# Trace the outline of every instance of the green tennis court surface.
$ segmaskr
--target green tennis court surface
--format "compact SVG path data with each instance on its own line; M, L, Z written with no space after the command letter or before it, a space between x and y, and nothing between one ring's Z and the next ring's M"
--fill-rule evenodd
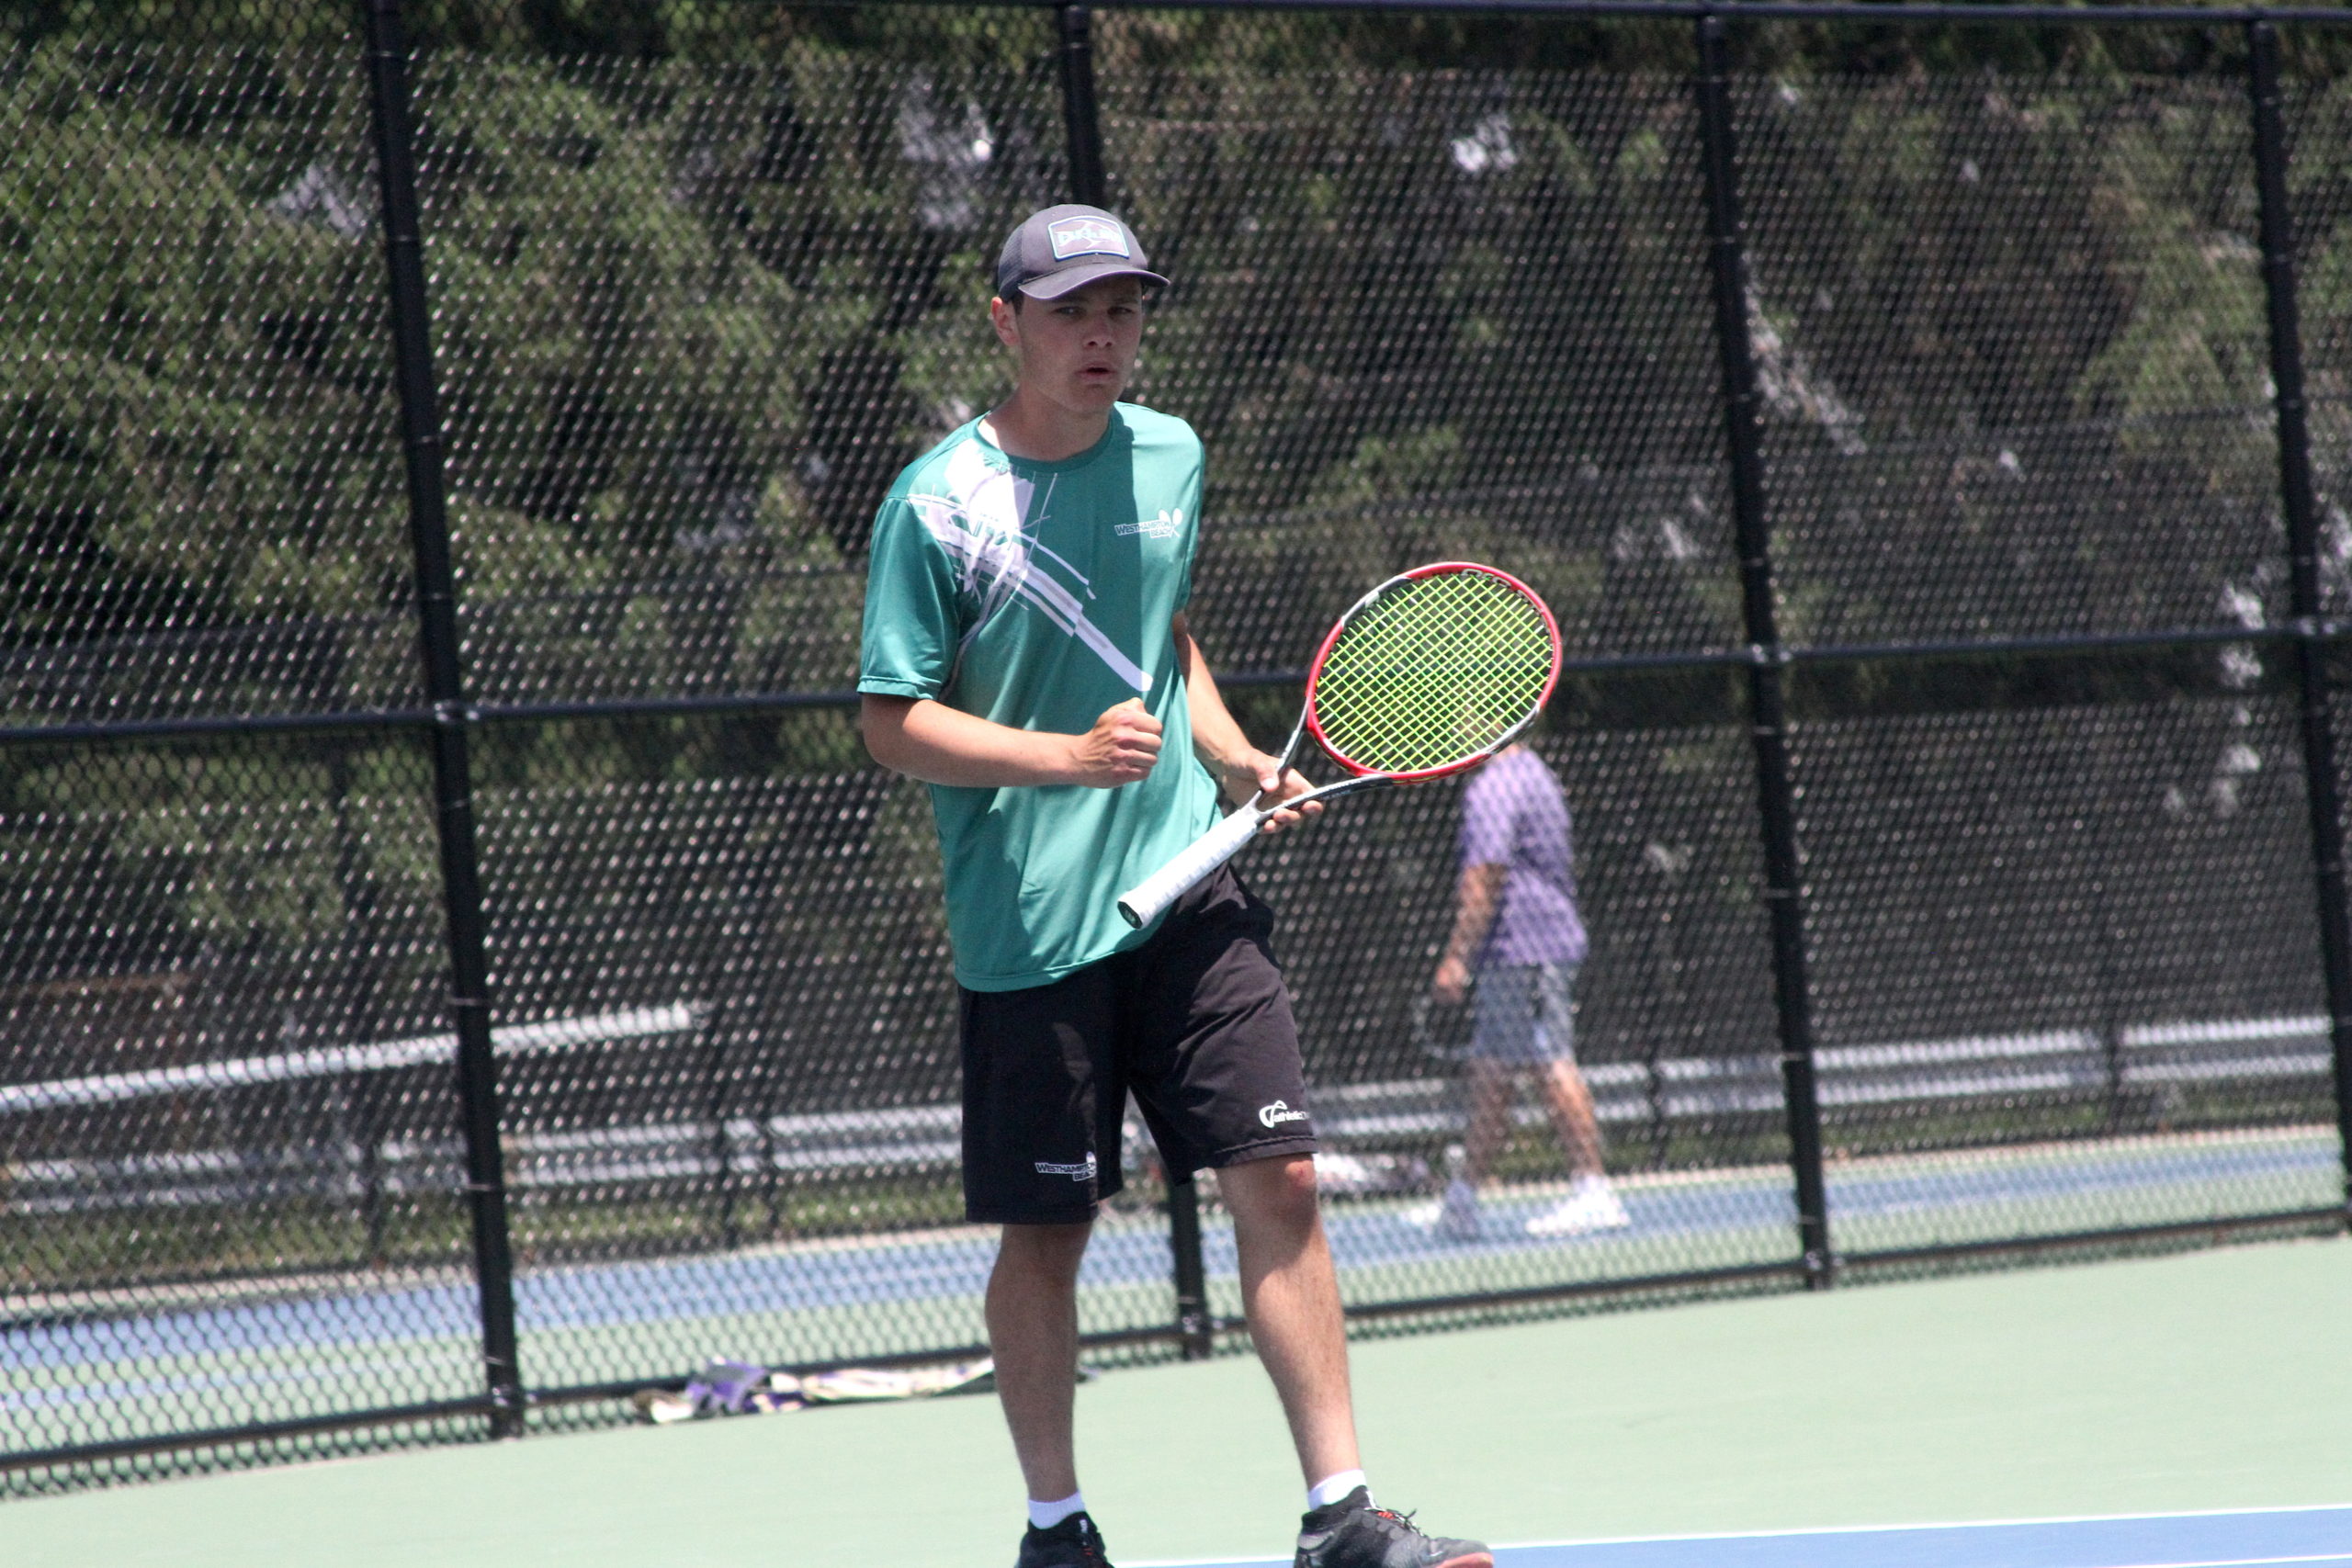
M1504 1568L2018 1565L2038 1568L2335 1560L2352 1554L2341 1506L2352 1501L2352 1359L2342 1349L2352 1294L2352 1243L2334 1239L2221 1249L2166 1258L1781 1295L1360 1343L1356 1366L1368 1461L1384 1502L1419 1509L1434 1529L1509 1542L1604 1543L1514 1550ZM993 1400L963 1398L480 1444L0 1505L0 1561L11 1568L254 1568L254 1564L754 1568L823 1553L909 1568L1005 1568L1018 1525L1020 1491ZM1114 1371L1080 1394L1086 1492L1121 1564L1281 1562L1300 1499L1277 1408L1253 1359ZM1976 1529L1873 1535L1854 1527L2299 1509L2240 1522L2148 1519L2140 1538Z
M463 1282L419 1278L273 1287L251 1300L201 1288L173 1301L14 1303L20 1322L0 1327L0 1358L11 1363L0 1406L73 1421L105 1411L107 1430L170 1430L307 1414L324 1391L401 1381L453 1397L472 1390L476 1302ZM922 1308L890 1325L903 1335L948 1333L950 1344L979 1338L978 1301L994 1247L992 1233L961 1226L944 1231L749 1248L731 1255L528 1269L517 1286L528 1354L618 1379L684 1375L715 1353L780 1362L912 1348L939 1339L873 1344L872 1314L893 1303ZM1853 1160L1832 1168L1831 1196L1841 1239L1856 1249L2028 1235L2062 1211L2075 1226L2143 1224L2219 1218L2252 1199L2259 1210L2323 1209L2336 1200L2342 1179L2334 1131L2289 1128ZM1629 1177L1620 1187L1633 1222L1624 1230L1564 1240L1530 1238L1522 1224L1559 1196L1540 1184L1498 1195L1487 1206L1488 1235L1470 1244L1437 1237L1411 1217L1419 1198L1334 1203L1328 1223L1344 1288L1355 1300L1399 1299L1781 1260L1789 1256L1794 1219L1785 1169L1758 1168ZM1168 1266L1164 1232L1154 1218L1106 1220L1082 1276L1090 1325L1124 1327L1165 1317ZM1218 1311L1239 1312L1229 1226L1212 1219L1205 1240Z

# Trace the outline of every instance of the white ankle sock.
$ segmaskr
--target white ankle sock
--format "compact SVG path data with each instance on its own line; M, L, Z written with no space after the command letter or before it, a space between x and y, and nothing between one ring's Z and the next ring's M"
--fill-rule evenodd
M1307 1493L1308 1511L1322 1508L1343 1499L1358 1487L1367 1485L1365 1472L1359 1468L1336 1473L1315 1484Z
M1082 1493L1075 1492L1069 1496L1058 1501L1044 1502L1033 1499L1028 1501L1027 1507L1031 1526L1040 1529L1048 1529L1084 1509Z

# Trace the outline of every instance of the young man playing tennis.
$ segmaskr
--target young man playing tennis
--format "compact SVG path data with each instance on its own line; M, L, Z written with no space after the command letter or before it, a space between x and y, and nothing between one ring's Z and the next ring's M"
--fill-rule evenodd
M1285 801L1307 786L1250 743L1226 709L1185 620L1201 498L1202 446L1182 421L1119 400L1140 346L1146 288L1161 285L1130 229L1100 209L1063 206L1032 215L1004 243L989 318L1018 367L1014 392L907 468L880 509L874 535L860 675L865 741L878 762L931 784L962 1005L964 1183L968 1217L1004 1227L985 1306L1001 1397L1031 1501L1017 1568L1109 1568L1103 1543L1080 1495L1072 1439L1079 1268L1099 1201L1119 1190L1123 1107L1132 1091L1173 1177L1214 1168L1234 1221L1245 1309L1310 1484L1295 1562L1302 1568L1492 1568L1485 1547L1430 1538L1370 1500L1357 1455L1337 1283L1317 1210L1302 1065L1290 1007L1268 945L1272 911L1223 870L1140 931L1127 929L1114 898L1215 823L1219 793L1238 804L1262 789Z

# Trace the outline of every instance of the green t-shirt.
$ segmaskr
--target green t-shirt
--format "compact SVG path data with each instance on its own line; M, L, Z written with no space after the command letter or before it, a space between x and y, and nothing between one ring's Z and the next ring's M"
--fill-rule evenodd
M862 645L860 692L940 701L1010 728L1083 734L1108 707L1138 696L1164 727L1159 762L1144 780L1120 786L930 787L944 865L948 920L958 982L976 991L1002 991L1043 985L1145 939L1116 913L1115 897L1170 859L1217 820L1216 785L1195 758L1170 621L1188 602L1202 489L1202 444L1183 421L1123 402L1093 448L1056 463L1009 457L967 423L905 470L881 506L874 530Z

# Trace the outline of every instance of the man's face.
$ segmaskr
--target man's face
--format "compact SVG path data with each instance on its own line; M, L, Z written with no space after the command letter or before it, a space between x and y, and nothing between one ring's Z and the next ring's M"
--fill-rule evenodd
M1132 373L1144 326L1143 286L1132 276L1101 279L1055 299L1026 299L1017 313L1002 299L992 302L991 317L1000 338L1016 353L1021 387L1075 414L1104 413L1121 396Z

